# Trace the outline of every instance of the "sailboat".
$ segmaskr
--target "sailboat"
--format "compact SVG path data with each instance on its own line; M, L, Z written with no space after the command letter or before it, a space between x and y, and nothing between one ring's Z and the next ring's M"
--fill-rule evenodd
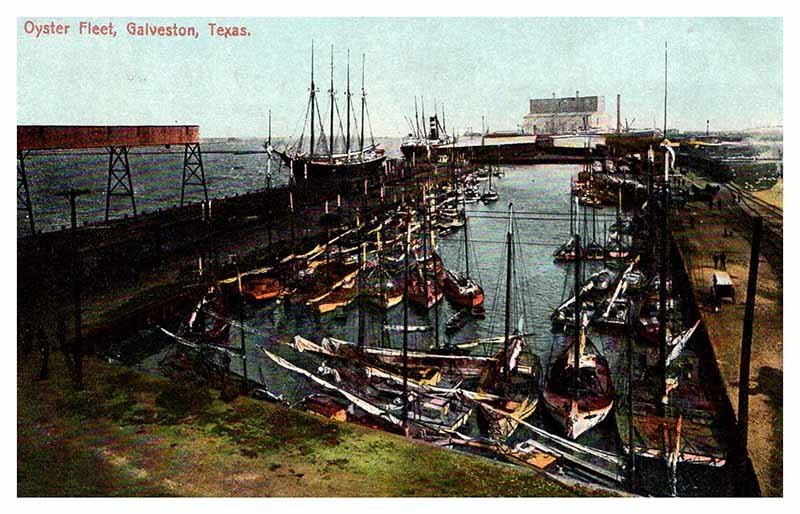
M481 196L481 200L484 204L491 203L495 202L499 200L499 195L492 185L492 176L494 175L491 169L489 169L488 180L488 187Z
M570 196L570 210L569 214L570 226L570 237L553 252L554 262L558 263L563 262L570 262L574 260L576 255L575 248L575 238L571 235L575 233L574 227L576 226L576 212L577 208L575 205L577 202L577 197L574 201L571 193Z
M535 355L525 352L527 344L523 334L521 319L515 332L511 333L512 315L512 290L514 282L513 204L509 204L509 220L507 236L505 326L504 344L481 375L478 392L498 396L496 400L480 402L478 422L480 428L497 441L504 441L511 436L518 426L520 421L532 415L537 406L539 393L539 362Z
M377 264L368 275L365 279L366 286L362 292L367 301L383 309L389 309L395 306L401 302L403 298L403 285L393 278L384 265L385 243L381 242L380 237L380 230L377 233Z
M562 428L566 436L573 440L605 419L613 407L615 394L610 369L607 361L587 338L585 333L586 317L581 315L580 274L580 236L576 233L575 240L577 249L575 267L575 313L576 333L569 337L573 340L566 350L556 358L550 369L543 393L543 399L551 416Z
M423 256L416 258L417 265L415 275L408 278L407 298L412 303L426 310L431 308L442 299L443 292L439 285L442 268L441 260L433 248L432 230L430 210L426 205L425 225L426 229L423 241Z
M465 229L464 233L465 269L464 273L457 275L449 269L445 269L443 283L443 291L448 300L458 307L464 308L472 310L482 305L485 298L483 288L470 276L469 255L470 251L469 244L467 217L465 211Z
M592 260L601 260L605 259L605 248L597 241L596 232L597 223L596 216L597 207L592 205L592 241L585 247L583 256L585 260L589 261ZM586 206L584 206L584 227L586 224Z
M310 120L310 135L307 149L303 148L304 131L294 146L283 151L274 150L291 170L296 181L318 178L327 178L355 173L366 174L380 170L385 159L384 151L375 144L373 139L372 144L365 146L365 130L366 94L364 84L364 60L362 57L362 84L360 134L357 149L351 143L351 119L355 120L352 103L352 96L350 88L349 57L347 68L347 88L346 129L343 135L344 147L342 152L335 153L335 140L334 113L338 114L333 79L333 54L331 58L330 105L327 140L324 129L317 99L317 88L314 77L314 49L312 45L310 94L306 111L306 121ZM304 120L303 131L306 125Z

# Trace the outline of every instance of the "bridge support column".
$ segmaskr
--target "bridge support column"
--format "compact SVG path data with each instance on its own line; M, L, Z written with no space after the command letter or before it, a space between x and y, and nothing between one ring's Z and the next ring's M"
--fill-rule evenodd
M203 190L204 200L208 204L208 195L200 147L199 143L188 143L185 146L180 205L183 206L185 197L185 192L186 186L201 186Z
M18 210L25 210L29 221L31 234L35 234L35 225L27 178L24 161L29 152L17 151L17 188Z
M128 147L122 146L113 146L108 148L109 154L108 179L106 197L106 206L105 221L109 221L110 216L111 196L126 196L130 198L134 216L137 214L134 193L130 171L128 156ZM116 192L119 188L120 192Z

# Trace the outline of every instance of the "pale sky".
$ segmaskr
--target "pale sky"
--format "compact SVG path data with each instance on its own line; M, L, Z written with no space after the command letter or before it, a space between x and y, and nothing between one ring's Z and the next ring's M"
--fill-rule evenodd
M448 128L479 130L483 114L491 130L514 129L526 114L528 98L575 95L605 95L607 112L615 119L615 94L622 94L622 115L640 129L663 124L664 40L669 42L669 126L687 130L704 130L708 118L714 131L783 124L782 20L778 18L304 18L199 19L113 18L116 38L77 35L78 19L51 19L72 25L71 34L33 37L22 30L28 18L18 18L18 124L199 124L202 137L266 137L268 109L272 110L273 136L298 134L306 106L312 38L317 49L316 70L320 92L324 97L329 81L330 44L334 46L336 90L345 91L345 52L350 49L353 90L360 88L360 55L365 52L368 101L374 135L399 137L408 132L404 116L414 117L414 96L424 96L427 114L435 102L445 105ZM129 21L197 26L199 38L135 38L124 31ZM208 22L248 27L251 37L223 39L209 37ZM110 19L89 19L100 24ZM323 97L319 108L328 108Z

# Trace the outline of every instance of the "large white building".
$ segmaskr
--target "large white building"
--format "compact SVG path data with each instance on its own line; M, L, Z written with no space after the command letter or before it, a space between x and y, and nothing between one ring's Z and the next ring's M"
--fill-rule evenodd
M575 96L571 97L556 98L530 99L529 103L530 111L523 119L523 129L526 134L555 134L572 133L586 131L598 131L603 132L611 130L611 118L605 111L605 98L601 96L587 96L581 97L577 91Z

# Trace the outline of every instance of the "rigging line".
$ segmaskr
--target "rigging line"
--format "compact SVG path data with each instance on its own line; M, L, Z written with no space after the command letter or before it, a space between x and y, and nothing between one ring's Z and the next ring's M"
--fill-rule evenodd
M567 211L515 211L514 217L519 219L519 215L535 215L537 216L542 215L547 216L551 215L564 216L569 216L571 212ZM496 210L482 209L474 208L470 209L470 213L489 214L497 215L508 219L508 216ZM611 217L616 215L612 212L607 214L597 213L601 216L607 216ZM609 208L613 210L613 207Z
M531 222L535 221L554 222L562 222L569 221L569 217L546 217L542 218L536 217L526 217L522 216L520 221ZM474 218L478 219L497 220L503 222L507 222L507 218L505 217L478 215L474 216ZM616 219L610 216L606 219Z
M560 248L563 242L527 242L519 241L514 244L529 246L539 246L556 248ZM470 243L502 244L507 244L507 242L499 240L477 239L470 238ZM447 239L449 240L463 243L463 238L459 238L457 239Z
M290 145L294 139L294 135L297 131L298 122L296 122L295 126L292 132L292 135L288 141L287 139L284 150L286 151L290 148L292 148L299 152L302 151L302 143L304 139L305 133L305 127L308 120L309 113L311 108L311 102L309 98L309 101L306 105L305 115L303 121L302 127L302 131L295 147L291 147Z
M375 142L372 128L368 105L367 105L365 101L365 106L367 121L369 125L370 135L372 146L375 146Z
M338 106L338 102L335 101L336 113L339 123L340 132L343 136L342 135L342 139L344 139L344 126L343 126L339 108ZM349 152L348 148L346 150Z
M498 303L501 298L499 294L501 285L504 281L505 270L501 266L497 268L497 275L495 283L495 289L493 297L492 312L490 317L489 330L490 337L494 335L494 324L497 319L498 313ZM503 249L501 255L501 262L506 262L507 258L507 243L503 241Z
M329 153L328 147L328 142L325 134L324 127L321 116L321 111L320 113L318 102L315 102L316 106L316 111L320 125L319 126L320 133L318 139L314 143L315 147L319 141L320 143L320 139L326 151L325 153Z

